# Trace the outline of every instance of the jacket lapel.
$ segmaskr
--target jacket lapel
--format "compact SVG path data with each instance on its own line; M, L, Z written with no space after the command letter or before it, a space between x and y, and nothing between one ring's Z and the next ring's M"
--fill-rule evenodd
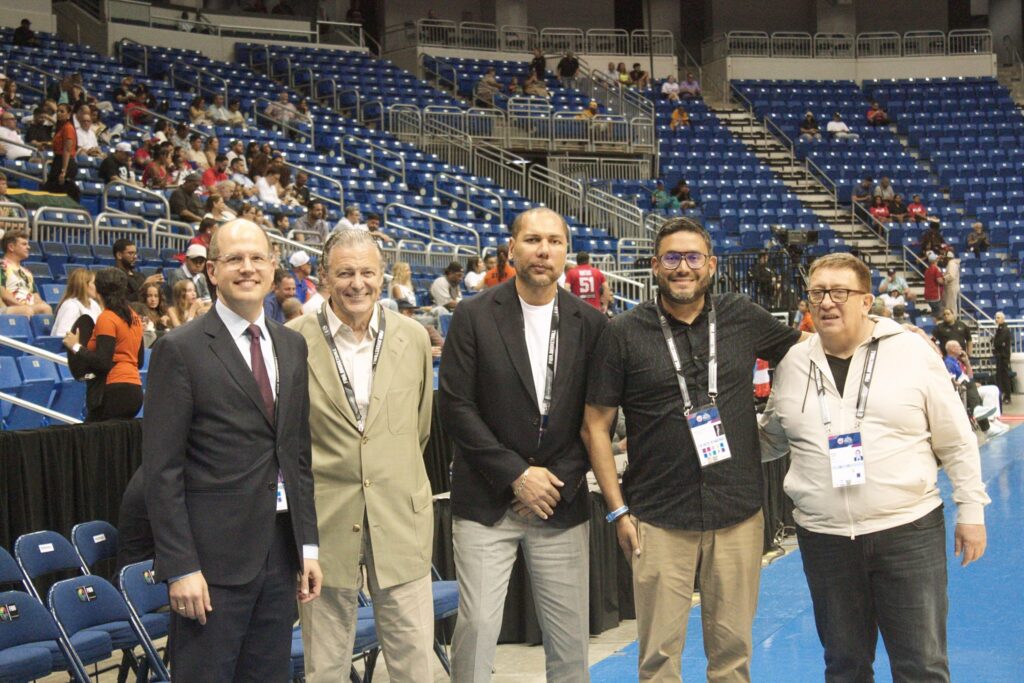
M371 389L371 395L365 427L365 431L369 432L372 424L384 407L385 403L385 398L408 342L405 332L396 323L398 316L392 312L382 307L382 313L386 321L384 345L381 351L381 355Z
M356 419L346 398L345 394L332 353L322 333L316 316L308 316L307 324L313 326L313 334L315 341L308 343L308 363L311 375L320 386L337 412L350 422L353 428L357 427Z
M259 389L251 370L245 362L235 341L231 336L223 322L217 313L215 308L202 317L205 332L211 337L210 348L242 391L261 412L270 426L274 425L273 415L267 415Z
M274 348L274 354L277 364L277 390L276 394L274 424L283 416L288 415L287 410L292 396L291 375L291 363L288 351L284 348L284 344L281 326L273 321L266 320L267 329Z
M533 400L535 407L539 406L525 339L524 317L520 306L513 279L501 285L493 300L499 305L491 310L501 337L514 367L523 385Z

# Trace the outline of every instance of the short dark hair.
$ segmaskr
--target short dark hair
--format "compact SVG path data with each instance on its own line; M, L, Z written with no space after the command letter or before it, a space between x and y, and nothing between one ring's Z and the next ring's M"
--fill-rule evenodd
M286 269L282 268L278 268L275 270L273 283L275 287L279 287L283 280L287 278L295 279L290 272Z
M211 231L213 227L217 224L216 220L212 218L204 218L200 223L197 232L202 233Z
M695 220L687 217L680 217L667 220L661 226L656 235L654 245L654 255L657 256L660 252L660 244L664 239L673 234L680 232L687 232L698 235L704 241L707 248L709 256L713 254L713 247L711 238L706 229Z
M464 271L463 267L461 263L457 261L452 261L444 270L444 274L447 275Z
M115 241L112 247L112 252L114 257L117 258L118 254L124 252L129 246L133 246L134 242L131 240L126 238L122 238Z
M218 163L223 161L227 161L227 156L224 154L217 154L214 161Z
M584 251L579 251L576 256L576 260L578 265L585 265L589 264L590 260L590 256L588 252Z
M15 228L6 231L0 241L0 255L6 254L8 247L19 239L28 239L29 237L28 232L23 229Z
M378 214L374 213L370 213L365 217L366 222L368 222L372 220L377 220L377 221L381 220L380 216Z

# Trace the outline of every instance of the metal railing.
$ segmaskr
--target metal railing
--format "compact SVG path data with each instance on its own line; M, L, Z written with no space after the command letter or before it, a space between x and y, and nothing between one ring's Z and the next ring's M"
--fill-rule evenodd
M540 29L540 49L545 53L562 53L569 51L580 53L586 52L587 37L583 29L562 27L553 27Z
M474 209L483 216L490 216L499 224L504 224L504 198L497 192L474 183L462 177L443 173L435 174L433 184L435 197L446 197L454 202L465 204L469 208ZM491 200L494 204L490 205L483 203L478 199L474 199L474 196Z
M168 81L172 88L178 88L179 81L198 96L207 93L211 95L222 95L226 103L229 99L229 84L227 79L217 75L198 65L177 61L171 63L168 72ZM182 70L186 71L186 75L189 70L193 71L195 78L191 81L180 74ZM216 82L220 88L214 88L204 84L204 80Z
M653 178L651 162L644 159L624 159L585 157L576 157L565 155L550 155L547 161L548 166L559 173L581 181L606 180L647 180Z
M952 30L948 34L938 31L912 31L901 34L897 32L866 32L858 34L826 33L778 32L770 34L762 31L733 31L706 39L702 45L702 55L704 64L727 57L821 58L830 59L881 58L983 54L991 54L993 46L991 31L984 29Z
M632 203L596 188L589 188L586 194L586 213L585 222L592 227L604 229L610 234L619 238L647 238L649 233L646 228L643 211Z
M175 127L181 123L180 121L149 109L139 107L133 111L140 112L153 119L165 121ZM124 125L126 129L137 131L146 135L151 135L151 127L145 124L141 125L137 124L132 121L128 111L126 109ZM190 134L198 134L204 141L214 136L214 134L200 129L189 124L187 127Z
M151 224L142 217L117 211L104 211L97 215L94 225L94 244L112 244L119 239L129 239L138 245L151 246Z
M265 113L268 104L284 104L264 97L258 97L253 100L252 105L253 118L259 125L260 121L269 122L271 127L278 127L283 130L300 137L311 146L315 146L315 125L311 122L302 121L303 127L295 125L295 119L284 121L273 117ZM296 109L297 116L305 116L298 113Z
M814 38L814 56L820 58L852 59L855 55L855 38L854 34L834 33L815 33Z
M912 31L904 33L902 45L903 56L932 56L945 55L947 50L946 35L940 31Z
M283 165L297 172L301 172L307 174L310 178L315 178L334 187L338 194L338 198L335 199L311 190L310 195L311 200L315 200L327 204L334 206L339 212L343 210L345 196L344 187L341 182L334 178L306 167L295 164L286 160L282 160Z
M387 229L401 230L411 234L426 238L431 242L454 248L456 252L463 252L473 255L479 255L481 243L479 232L474 229L452 220L424 210L399 203L391 203L384 208L382 219L382 228ZM467 233L472 246L456 242L437 236L438 226L447 226L451 232L463 232ZM429 232L425 232L402 221L403 216L407 219L418 219L429 223Z
M976 326L986 323L994 325L994 319L987 312L982 309L972 300L959 292L959 316L966 318ZM908 273L913 272L923 280L925 271L928 265L920 256L916 254L906 245L901 245L901 253L903 272Z
M195 234L195 228L189 223L167 219L158 219L151 225L151 236L149 245L159 251L165 249L174 249L179 252L184 252Z
M949 31L947 43L948 54L952 55L967 54L989 54L993 52L993 40L991 31L984 29L962 29Z
M143 73L148 76L149 74L149 47L143 44L128 38L123 38L115 44L115 55L119 61L126 66L131 66L129 60L133 61L140 66ZM136 57L124 49L128 46L141 52L142 56L141 58Z
M392 183L397 182L405 183L407 178L405 157L400 153L364 139L353 136L347 136L341 141L340 152L343 159L352 160L359 164L364 164L383 173ZM387 164L388 159L393 163Z
M171 217L169 203L166 197L163 193L152 190L125 182L121 180L113 180L104 186L102 196L102 212L127 213L111 207L109 202L111 190L118 187L124 188L124 192L122 196L116 198L133 199L129 195L141 196L142 200L150 200L161 204L163 208L163 215L160 217L169 221Z
M798 58L809 58L813 56L813 39L809 33L797 32L777 32L770 35L770 42L771 56L775 57Z
M34 239L41 242L56 242L82 244L96 244L92 216L85 210L71 209L62 209L50 207L39 207L32 217L32 234Z
M629 54L631 47L629 32L623 29L592 29L587 32L587 54L596 55L624 55Z
M67 424L81 424L82 420L51 409L45 406L31 402L5 392L0 392L0 400L42 415L46 418ZM0 335L0 346L5 346L35 357L41 358L59 365L67 366L68 362L65 357L25 343L4 335Z
M0 202L0 212L7 212L7 215L0 215L0 231L4 231L14 229L23 229L27 231L29 229L30 219L27 211L22 205L15 202L5 201L7 202ZM5 168L5 172L9 170Z
M18 84L19 88L40 94L45 100L47 95L49 83L58 83L62 80L58 74L51 72L21 61L12 61L7 62L7 70L18 74ZM40 88L26 80L25 76L30 73L41 75L42 84Z
M898 32L868 32L858 34L856 40L856 58L884 58L899 57L903 54L901 50L902 38Z

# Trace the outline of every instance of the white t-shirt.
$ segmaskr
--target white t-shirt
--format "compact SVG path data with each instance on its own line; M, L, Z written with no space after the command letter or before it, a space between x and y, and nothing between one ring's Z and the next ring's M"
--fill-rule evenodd
M280 199L277 192L276 186L270 185L264 176L258 176L255 183L260 200L268 204L277 205L281 203Z
M831 133L842 132L849 132L849 128L845 122L833 120L828 123L826 128L827 132Z
M671 82L667 81L663 84L661 92L665 95L676 94L679 94L680 87L678 82Z
M542 306L534 306L527 303L520 296L520 303L523 311L525 338L539 407L543 400L545 387L547 364L547 356L554 300Z
M478 273L470 271L465 274L464 279L467 289L476 291L481 287L486 274L485 272Z
M905 298L901 295L894 296L887 292L888 293L883 294L878 297L885 307L891 311L897 305L905 305Z
M63 336L70 331L75 321L83 315L88 315L95 321L103 310L95 300L91 300L89 308L85 306L77 299L69 298L60 305L56 313L50 334L54 336Z

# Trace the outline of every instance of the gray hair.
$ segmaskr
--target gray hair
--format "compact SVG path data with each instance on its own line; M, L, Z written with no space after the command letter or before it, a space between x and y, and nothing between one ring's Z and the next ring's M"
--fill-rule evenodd
M361 247L372 248L379 255L382 272L385 265L385 256L379 244L369 231L356 229L340 229L332 232L323 246L322 256L319 263L321 271L326 271L332 250L340 248L357 248Z
M360 212L359 205L352 204L345 206L344 210L344 214L346 217L356 212Z

